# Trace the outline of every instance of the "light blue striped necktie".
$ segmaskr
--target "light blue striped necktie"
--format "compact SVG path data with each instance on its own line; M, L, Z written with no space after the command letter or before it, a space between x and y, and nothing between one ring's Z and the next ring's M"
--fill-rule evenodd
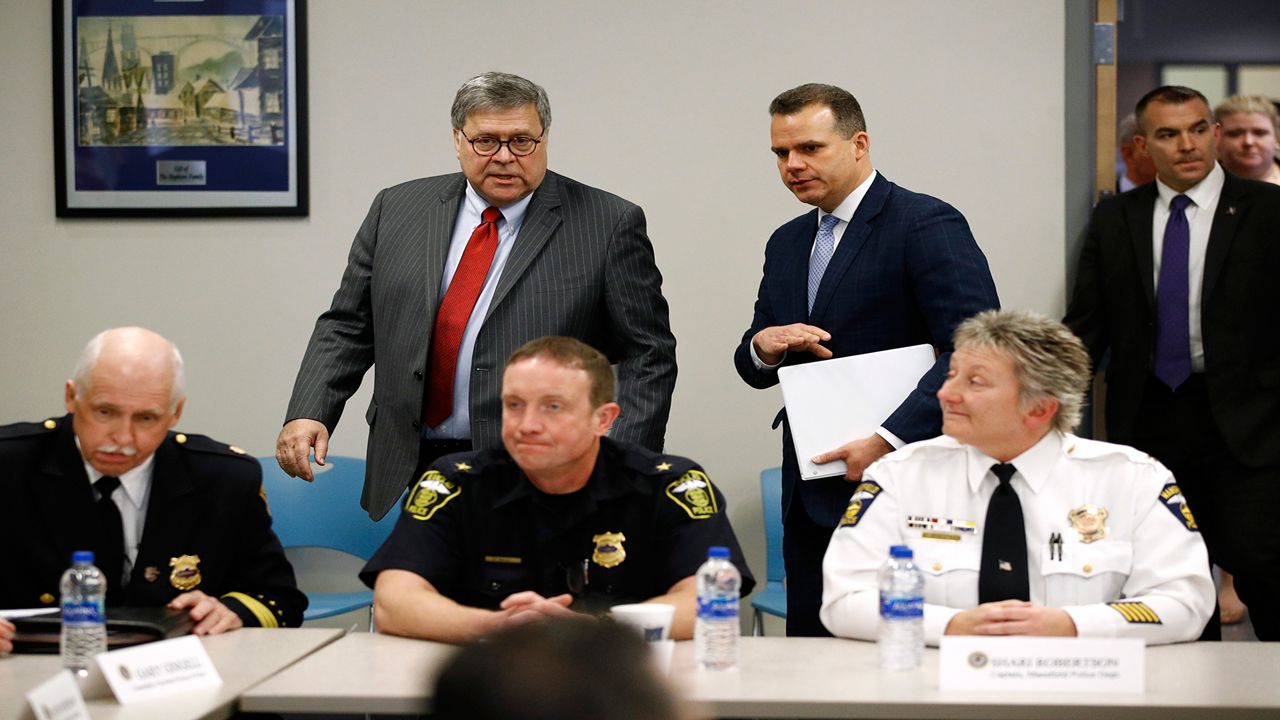
M821 220L810 261L808 280L808 309L811 314L822 278L833 254L835 242L834 229L840 219L832 214L827 214Z

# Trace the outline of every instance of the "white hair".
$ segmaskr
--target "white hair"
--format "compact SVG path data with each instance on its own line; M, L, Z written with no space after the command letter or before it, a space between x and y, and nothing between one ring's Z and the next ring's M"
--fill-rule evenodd
M80 399L91 387L92 375L97 366L106 337L122 327L104 330L93 337L86 345L82 351L73 371L76 398ZM167 344L170 352L170 411L174 410L185 395L185 371L183 358L175 345L163 337L156 335Z

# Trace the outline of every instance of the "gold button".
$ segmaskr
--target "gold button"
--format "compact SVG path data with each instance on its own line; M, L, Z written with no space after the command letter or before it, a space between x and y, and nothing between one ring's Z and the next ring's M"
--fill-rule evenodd
M43 422L43 427L50 430L56 429L57 425L56 421L52 419L48 419Z
M1090 564L1086 564L1083 566L1083 570L1086 574L1091 573L1092 573L1093 569L1092 565Z
M186 443L188 439L186 435L180 433L175 436L175 441L180 444Z
M942 570L943 566L941 562L935 562L932 566L933 571L938 572Z
M44 593L39 598L40 602L47 605L54 602L55 598L52 594L48 593Z
M228 446L231 451L237 454L241 454L242 455L247 454L245 450L239 447L235 446Z

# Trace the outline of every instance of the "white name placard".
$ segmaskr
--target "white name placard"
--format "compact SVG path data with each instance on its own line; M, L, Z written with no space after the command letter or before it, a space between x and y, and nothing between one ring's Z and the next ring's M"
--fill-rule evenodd
M27 700L37 720L90 720L90 716L74 677L69 670L64 670L26 693Z
M198 637L188 635L181 637L127 648L98 655L96 660L117 700L122 705L190 690L219 686L222 681Z
M1145 645L1141 639L946 636L941 639L939 661L939 685L941 690L1124 693L1142 694L1145 689Z

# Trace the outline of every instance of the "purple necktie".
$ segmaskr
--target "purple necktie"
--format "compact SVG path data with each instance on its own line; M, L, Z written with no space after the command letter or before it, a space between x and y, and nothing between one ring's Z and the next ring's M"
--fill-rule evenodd
M1172 389L1176 389L1191 376L1191 362L1189 340L1188 292L1189 225L1184 211L1191 201L1186 195L1178 195L1170 202L1170 213L1164 233L1161 265L1158 280L1156 303L1156 339L1154 363L1156 377Z

